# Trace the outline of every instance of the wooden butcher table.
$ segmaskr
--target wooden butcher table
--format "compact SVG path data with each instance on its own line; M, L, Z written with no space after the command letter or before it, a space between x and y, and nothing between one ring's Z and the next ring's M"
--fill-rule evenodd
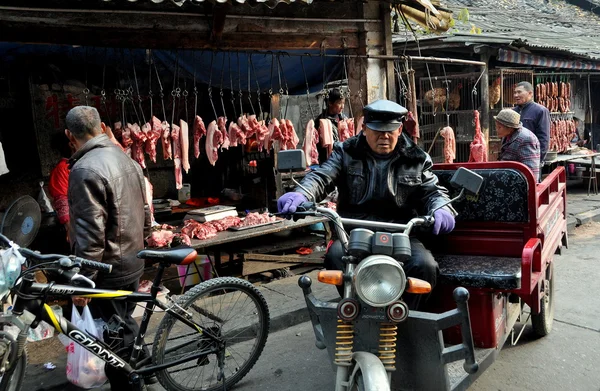
M288 267L304 263L315 263L322 264L322 257L325 251L304 255L300 255L295 253L283 255L270 255L268 253L283 252L301 247L310 247L316 244L325 244L331 239L331 232L328 224L324 224L325 230L325 237L312 233L298 232L297 228L307 227L319 223L325 223L329 219L322 217L307 217L298 221L284 220L279 223L238 231L226 231L218 233L215 237L205 240L192 239L191 244L193 248L208 256L214 269L219 276L222 271L221 253L229 254L229 261L233 262L236 254L240 255L243 265L242 276ZM283 233L292 230L288 235ZM188 266L188 275L190 268L193 264Z

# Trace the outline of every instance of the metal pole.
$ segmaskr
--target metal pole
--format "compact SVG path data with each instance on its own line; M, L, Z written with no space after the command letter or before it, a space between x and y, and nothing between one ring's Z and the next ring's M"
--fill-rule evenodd
M593 123L594 121L592 107L591 85L591 75L588 74L588 103L589 107L588 107L590 115L590 149L595 150L596 146L594 145L593 130Z
M480 87L481 99L481 126L488 149L488 154L489 154L490 124L490 118L489 95L489 80L487 64L488 64L490 56L488 52L486 51L480 54L481 61L486 64L486 68L482 75ZM475 111L477 108L474 108Z

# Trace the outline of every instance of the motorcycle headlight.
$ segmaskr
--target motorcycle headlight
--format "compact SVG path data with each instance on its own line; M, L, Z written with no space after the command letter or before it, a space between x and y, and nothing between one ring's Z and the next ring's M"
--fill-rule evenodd
M406 285L406 276L400 264L394 259L388 256L382 255L373 255L364 259L357 267L354 273L354 285L357 293L361 300L367 304L374 307L384 307L398 300L404 292Z

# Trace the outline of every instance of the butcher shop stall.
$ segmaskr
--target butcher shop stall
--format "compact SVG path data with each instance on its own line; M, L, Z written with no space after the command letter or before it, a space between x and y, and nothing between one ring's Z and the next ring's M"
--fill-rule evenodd
M278 1L217 4L199 1L89 1L56 0L43 2L32 0L25 7L21 1L2 2L0 18L0 110L6 119L0 127L0 194L1 232L20 244L45 252L69 252L66 235L52 191L51 172L71 153L64 135L66 113L77 104L97 107L110 139L142 167L149 188L146 197L153 211L153 231L147 238L148 247L175 246L183 242L199 250L200 256L191 266L169 270L171 289L181 289L218 274L271 278L320 268L330 234L328 224L316 217L293 222L274 215L277 198L303 176L276 171L278 150L303 148L309 164L314 164L316 144L331 149L332 137L328 125L315 130L314 119L320 114L331 87L339 87L346 99L346 114L350 119L343 124L342 137L354 136L363 106L376 99L395 98L397 82L391 47L391 31L380 26L391 26L390 3L299 2L277 5Z

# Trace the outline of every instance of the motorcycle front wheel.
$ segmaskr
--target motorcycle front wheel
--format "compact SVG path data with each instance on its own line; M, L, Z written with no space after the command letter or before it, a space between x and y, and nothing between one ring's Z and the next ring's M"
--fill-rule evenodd
M27 364L27 352L25 348L21 356L18 359L16 350L11 354L10 361L16 360L16 361L9 371L0 377L0 391L19 391L21 390ZM0 331L0 346L7 349L10 344L13 349L16 349L17 344L12 337L5 332Z

